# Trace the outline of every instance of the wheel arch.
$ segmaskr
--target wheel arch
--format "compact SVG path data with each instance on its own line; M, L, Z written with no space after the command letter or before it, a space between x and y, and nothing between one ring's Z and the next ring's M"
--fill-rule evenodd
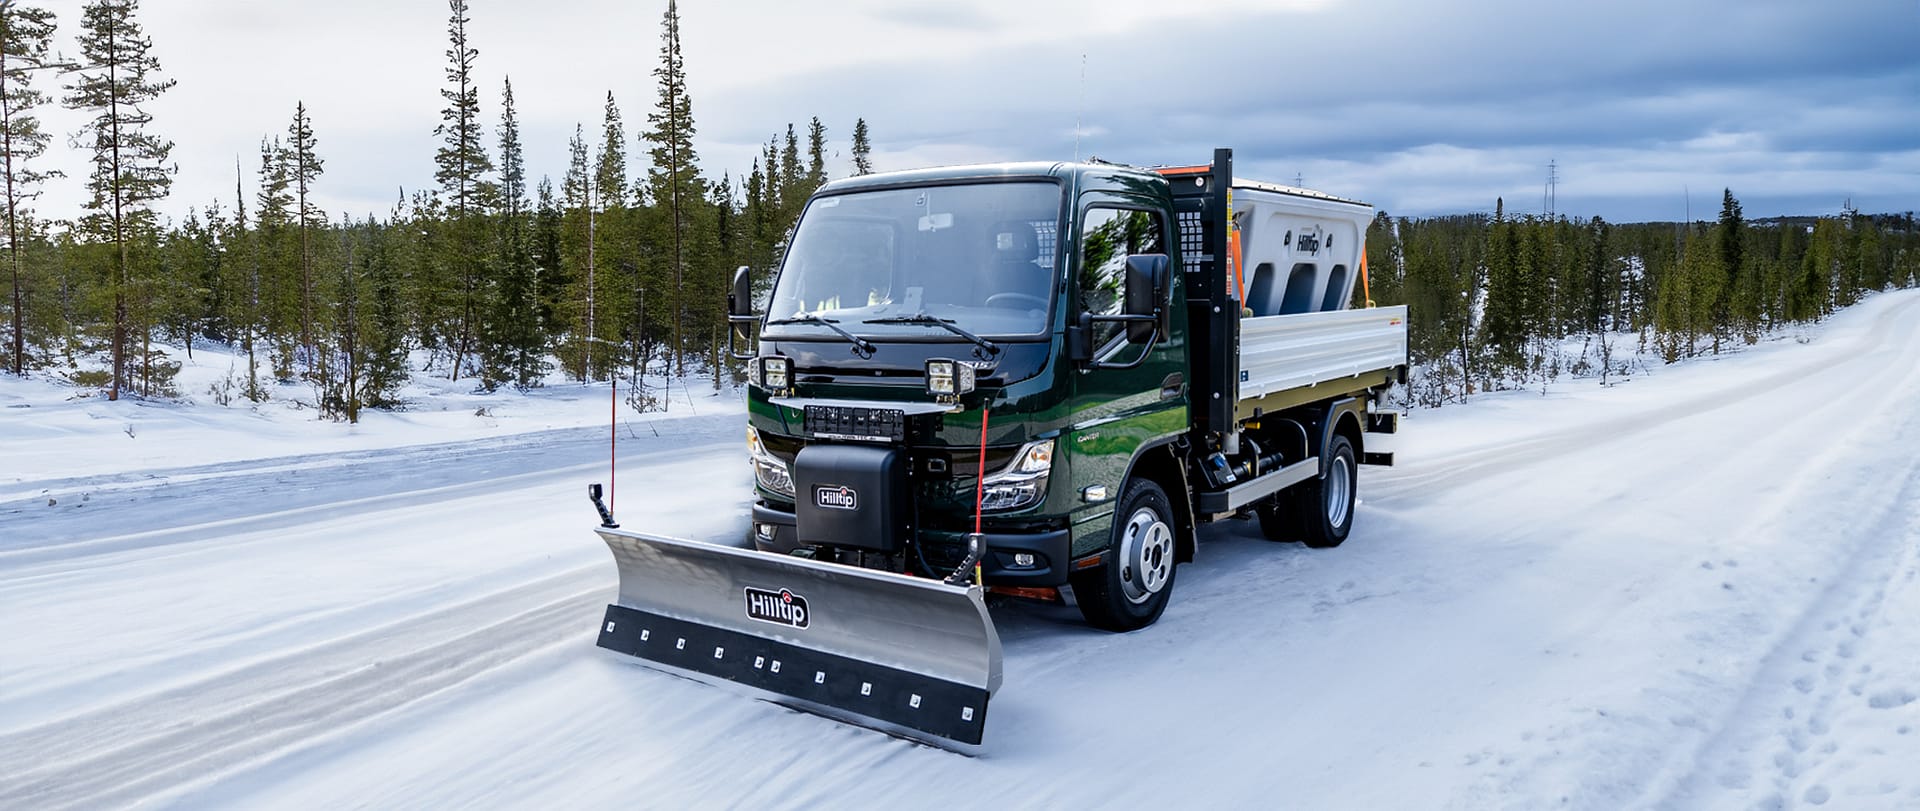
M1121 493L1135 478L1146 478L1158 484L1167 495L1175 522L1176 562L1192 562L1197 548L1197 525L1186 473L1186 467L1176 448L1177 437L1169 437L1138 448L1121 484Z
M1320 426L1317 447L1313 450L1321 459L1321 471L1324 476L1328 462L1325 452L1334 436L1344 436L1352 444L1356 460L1363 457L1364 452L1363 427L1366 411L1366 402L1359 397L1348 397L1333 401L1329 406Z

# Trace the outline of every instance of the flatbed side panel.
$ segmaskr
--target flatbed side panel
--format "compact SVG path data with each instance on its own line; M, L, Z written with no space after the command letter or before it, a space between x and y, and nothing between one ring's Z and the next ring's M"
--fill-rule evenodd
M1398 306L1241 319L1240 399L1260 399L1279 392L1404 366L1407 361L1406 306Z

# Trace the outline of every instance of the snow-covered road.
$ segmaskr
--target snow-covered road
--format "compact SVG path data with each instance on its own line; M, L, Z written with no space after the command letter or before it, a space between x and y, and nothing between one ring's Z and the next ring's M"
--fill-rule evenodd
M592 634L614 578L582 487L604 477L604 432L567 429L448 444L282 457L0 482L0 807L207 806L923 807L984 806L1574 807L1920 806L1920 400L1920 291L1880 295L1836 317L1808 343L1782 340L1602 389L1586 380L1413 415L1397 439L1400 467L1364 470L1355 536L1337 551L1267 543L1247 522L1210 526L1161 623L1125 636L1088 630L1071 609L1012 602L994 605L1008 660L981 758L966 759L664 675L594 647ZM623 439L619 509L623 522L695 537L740 537L748 488L738 412L679 419Z

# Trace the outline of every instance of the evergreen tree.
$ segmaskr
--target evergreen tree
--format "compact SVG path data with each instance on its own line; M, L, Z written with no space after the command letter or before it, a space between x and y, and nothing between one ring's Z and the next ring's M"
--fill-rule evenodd
M33 111L49 99L31 84L34 72L63 66L49 52L56 19L50 10L0 2L0 170L4 171L5 209L8 261L11 279L11 369L17 376L26 374L25 336L26 332L26 307L22 274L22 248L31 226L23 221L29 214L24 205L39 195L38 184L61 173L31 169L27 164L44 153L50 137Z
M686 279L689 254L695 251L692 232L705 192L692 142L695 128L686 86L679 36L679 18L675 0L670 0L662 22L661 63L652 71L658 82L659 98L648 120L651 129L642 137L650 146L652 166L648 174L648 190L656 204L664 209L665 238L661 242L664 247L669 246L667 256L671 269L669 295L672 317L670 329L674 374L685 375Z
M584 382L595 379L592 363L595 329L596 270L594 260L597 202L594 191L597 186L597 176L590 163L582 126L576 124L576 131L569 144L570 159L561 190L562 218L560 240L560 256L565 275L571 280L571 288L563 300L561 317L565 324L567 338L561 345L563 367L571 372L577 368L578 379Z
M499 289L493 301L484 385L506 382L523 391L539 385L546 370L536 302L538 282L529 244L524 160L510 79L503 92L500 131L500 231L498 238Z
M260 267L257 234L249 233L240 161L236 155L235 166L235 214L226 242L233 260L242 264L245 269L238 276L245 280L236 294L236 325L240 332L248 364L244 394L252 403L264 400L264 393L259 386L255 339L261 325L260 280Z
M1482 340L1504 369L1517 365L1527 335L1525 302L1519 225L1505 216L1503 200L1497 200L1494 219L1487 229L1486 268L1486 298Z
M359 398L365 406L380 408L398 406L397 392L408 378L407 356L408 352L406 294L408 288L404 266L408 243L405 235L420 233L418 208L409 213L402 200L392 210L387 228L370 225L366 248L362 253L369 311L362 327L362 356Z
M442 122L434 132L445 141L436 154L436 178L447 214L442 251L458 296L451 333L452 361L448 379L457 379L475 347L476 325L484 308L483 298L487 292L486 263L480 248L484 241L484 216L492 207L495 187L484 178L493 168L482 141L477 85L472 73L478 51L470 46L467 38L468 0L450 0L448 66L444 72L449 85L440 92L447 105L441 112Z
M529 253L536 276L536 322L542 345L549 348L563 329L559 319L563 298L570 282L562 260L562 211L550 178L543 176L537 185L529 239Z
M597 276L594 315L594 343L604 351L594 352L602 365L596 379L609 378L624 360L611 347L634 350L637 363L643 363L644 314L638 304L644 294L638 278L635 222L628 195L631 190L634 201L644 203L644 190L629 188L623 118L609 91L603 115L603 140L597 155L593 191L597 212L591 220L593 250L591 262ZM631 296L619 295L621 290L630 291Z
M874 172L870 157L871 153L870 134L864 118L858 118L853 131L851 152L854 176L863 176Z
M256 203L257 221L252 247L260 330L268 344L271 372L276 381L291 381L296 375L301 320L299 258L290 238L297 237L295 204L288 152L277 136L270 140L262 138Z
M709 338L709 362L715 392L721 388L723 370L727 366L723 350L728 322L725 306L726 269L737 267L740 260L739 219L730 175L724 173L720 183L713 187L710 207L714 214L712 244L715 252L710 272L701 274L709 282L701 287L702 301L706 304L705 325Z
M808 146L809 165L807 182L809 186L816 189L827 181L826 162L826 140L825 127L817 116L811 119L809 127Z
M783 230L794 224L806 199L814 190L805 185L805 178L802 174L797 136L793 124L787 124L784 144L779 157Z
M153 230L153 215L148 205L167 196L175 169L166 163L173 144L147 131L152 119L143 106L174 85L174 80L157 80L160 64L149 52L152 44L135 19L137 0L95 0L85 6L79 42L84 61L64 103L91 115L83 131L83 141L92 152L86 207L90 213L82 217L81 228L94 242L113 245L118 257L106 283L112 299L112 374L108 399L117 400L128 379L126 363L130 328L127 300L136 283L133 257L136 241ZM151 383L151 370L144 376Z
M627 192L628 178L625 155L624 127L621 113L612 94L609 90L606 99L603 114L603 139L597 156L595 177L597 187L596 196L607 205L624 205Z
M1745 321L1743 307L1736 307L1736 299L1743 299L1740 292L1745 274L1745 245L1747 230L1740 204L1728 188L1723 190L1723 207L1714 234L1717 245L1716 258L1721 274L1712 308L1714 324L1713 335L1713 353L1718 354L1723 331L1735 329Z
M295 116L289 127L287 144L283 155L285 176L291 187L294 205L294 219L299 238L300 362L310 371L316 359L316 331L314 311L314 252L312 242L312 231L328 227L327 215L311 200L312 185L323 171L323 161L315 153L315 140L309 118L303 102L297 102Z

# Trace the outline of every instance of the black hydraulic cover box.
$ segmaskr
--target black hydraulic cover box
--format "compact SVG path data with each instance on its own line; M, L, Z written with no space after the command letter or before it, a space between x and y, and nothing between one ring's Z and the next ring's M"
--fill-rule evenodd
M910 493L907 478L909 463L905 452L890 448L847 444L811 444L799 450L793 466L796 486L796 529L799 542L897 553L900 549L911 517Z

